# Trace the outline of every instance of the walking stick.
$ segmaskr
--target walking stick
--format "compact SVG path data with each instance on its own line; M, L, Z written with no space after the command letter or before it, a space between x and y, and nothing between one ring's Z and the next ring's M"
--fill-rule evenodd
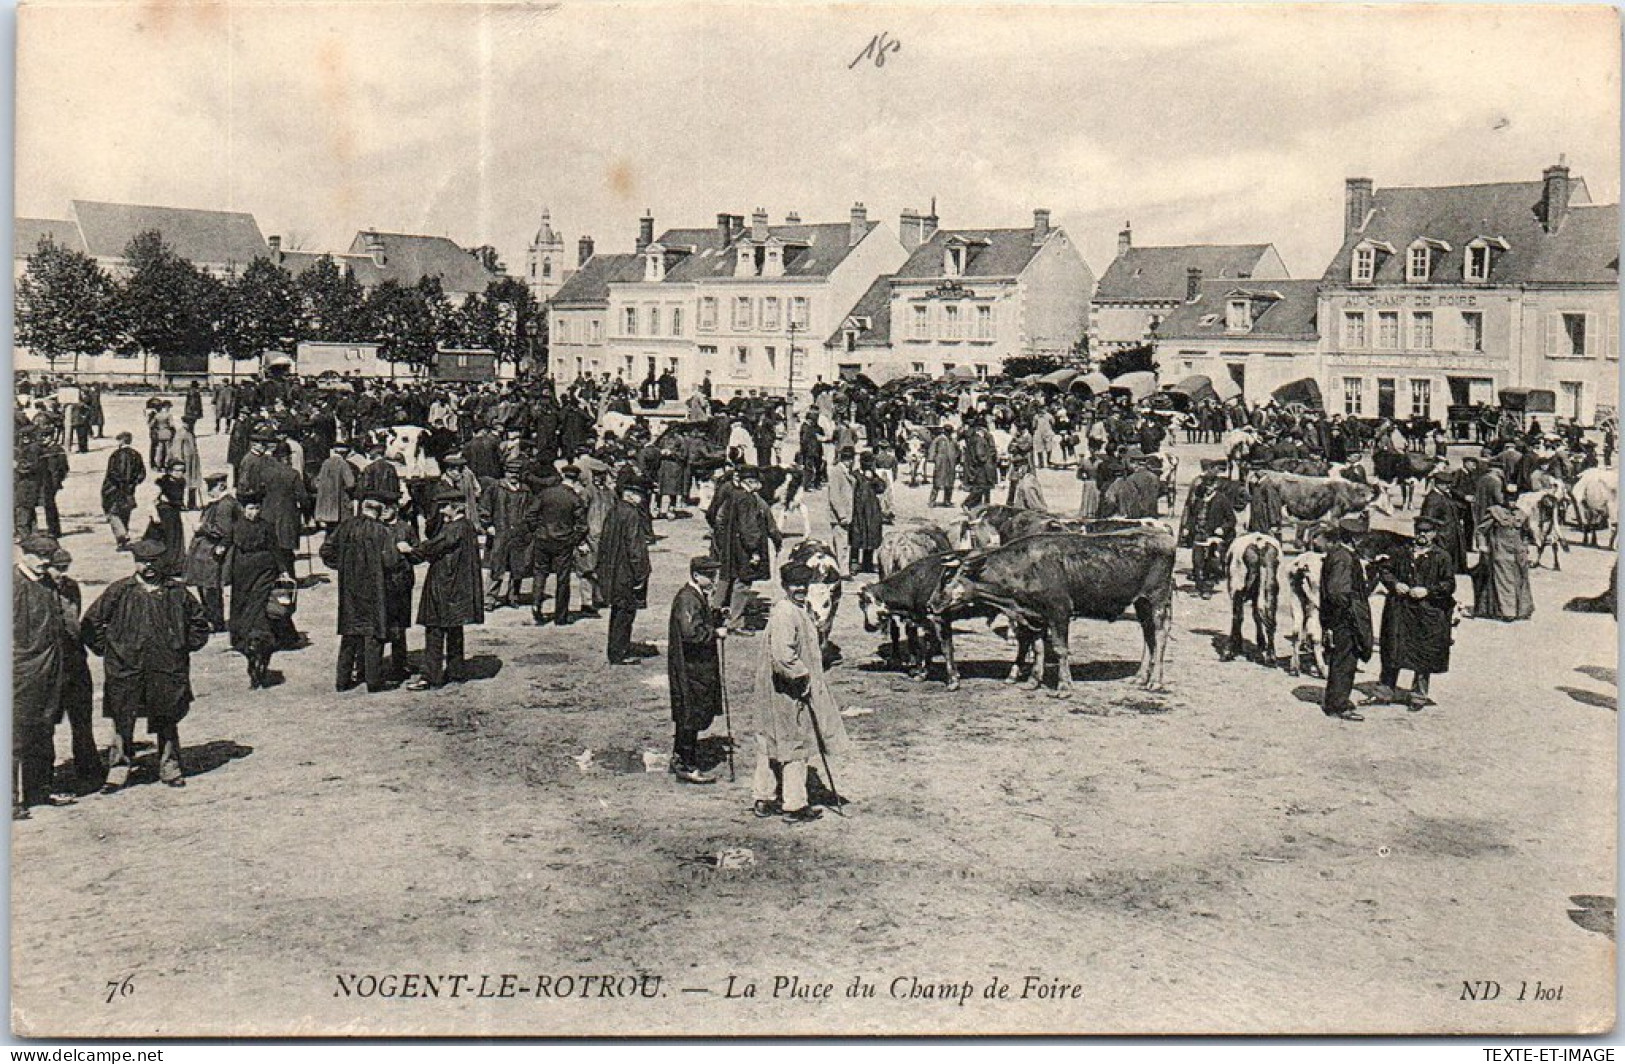
M845 801L840 795L832 774L827 754L826 745L817 718L816 712L809 699L808 710L818 748L827 786L835 798L836 804L830 807L839 815L844 818L845 814L842 807Z
M733 731L732 733L730 706L728 695L727 676L725 660L726 637L717 641L721 698L725 722L727 741L727 754L730 784L736 781Z

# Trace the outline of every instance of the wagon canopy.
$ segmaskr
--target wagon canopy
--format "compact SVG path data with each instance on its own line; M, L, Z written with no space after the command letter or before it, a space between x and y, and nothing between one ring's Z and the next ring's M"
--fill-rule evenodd
M1217 401L1219 397L1209 376L1197 374L1185 378L1176 383L1165 386L1165 391L1176 408L1187 409L1201 402L1209 400Z
M1272 393L1273 399L1284 405L1297 404L1314 409L1323 409L1323 399L1317 381L1312 378L1303 378L1278 386Z
M1500 404L1504 409L1526 413L1539 413L1554 414L1556 410L1556 394L1550 390L1523 388L1503 388L1499 393Z
M1112 384L1101 372L1094 371L1077 378L1068 386L1070 391L1077 392L1085 392L1092 396L1105 395L1109 390Z
M1063 368L1041 376L1037 379L1039 384L1049 386L1063 390L1068 388L1083 374L1080 370L1069 368Z
M1137 402L1146 398L1155 393L1157 387L1155 374L1147 371L1139 371L1121 375L1109 383L1110 391L1127 393L1132 400Z

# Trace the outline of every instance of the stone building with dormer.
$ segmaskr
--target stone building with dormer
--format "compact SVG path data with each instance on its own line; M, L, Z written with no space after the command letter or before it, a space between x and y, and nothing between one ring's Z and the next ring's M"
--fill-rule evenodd
M1503 387L1537 388L1555 393L1558 415L1588 423L1617 409L1618 206L1592 206L1585 182L1560 163L1545 170L1541 180L1455 186L1376 188L1368 177L1345 182L1345 240L1321 279L1322 387L1330 409L1353 415L1444 420L1451 405L1494 404Z

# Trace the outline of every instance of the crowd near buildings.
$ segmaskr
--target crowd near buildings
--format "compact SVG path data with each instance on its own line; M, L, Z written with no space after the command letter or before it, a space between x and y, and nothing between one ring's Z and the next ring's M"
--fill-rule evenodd
M990 378L1016 357L1085 365L1122 351L1148 351L1165 386L1197 374L1232 382L1254 406L1291 381L1314 380L1329 411L1350 416L1444 421L1449 406L1493 405L1504 388L1552 392L1558 416L1590 425L1614 418L1617 405L1618 205L1593 205L1585 181L1559 160L1536 180L1436 187L1381 187L1365 176L1346 180L1342 242L1318 276L1294 277L1264 232L1257 243L1140 245L1127 223L1118 236L1115 258L1096 277L1075 239L1038 207L1019 226L976 226L1010 219L940 219L937 205L902 210L895 228L855 202L844 219L719 212L711 224L658 229L652 211L639 218L629 246L582 235L571 249L547 210L524 255L519 277L545 311L548 337L538 365L558 380L674 378L682 395L703 384L714 396L796 394L852 375ZM250 213L74 201L64 219L16 219L16 276L44 239L83 253L114 273L132 236L156 228L184 259L224 277L263 257L298 276L322 257L265 236ZM497 279L489 264L446 237L362 229L332 260L365 288L434 276L454 301ZM402 372L368 344L300 344L299 372L391 377ZM487 352L447 350L437 361L443 375L476 379L510 371ZM148 372L111 353L85 352L73 365L81 375L114 380ZM18 350L17 369L61 374L63 367ZM224 356L209 361L210 376L244 372Z

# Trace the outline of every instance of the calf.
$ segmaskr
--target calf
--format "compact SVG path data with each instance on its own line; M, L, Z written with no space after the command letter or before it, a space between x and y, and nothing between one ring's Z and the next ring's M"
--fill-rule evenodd
M883 626L891 626L895 662L901 650L897 645L897 625L900 621L908 640L907 671L912 678L923 679L928 671L932 652L926 636L937 631L939 618L932 613L932 603L942 584L945 572L972 552L959 550L938 552L916 559L862 588L859 593L859 606L867 632L880 632ZM945 627L947 622L972 616L997 617L997 612L989 608L958 610L940 620ZM957 687L957 681L950 677L950 688Z
M1532 565L1538 568L1547 549L1551 551L1554 571L1561 571L1559 550L1568 551L1568 545L1562 531L1559 515L1561 507L1561 494L1554 490L1544 490L1525 493L1517 497L1516 506L1527 518L1533 539L1534 553Z
M1040 633L1046 648L1058 661L1058 694L1071 691L1068 639L1073 616L1114 621L1132 606L1141 625L1145 646L1137 679L1143 687L1161 689L1171 614L1175 539L1166 527L1150 526L1128 530L1082 535L1074 533L1041 533L947 563L943 584L930 605L943 646L950 688L958 685L947 618L952 612L987 606L1009 617L1018 634L1018 670L1032 630ZM1040 684L1042 668L1034 670L1033 687Z
M953 549L948 535L934 525L919 523L888 529L884 535L876 556L878 570L882 580L901 571L915 562L932 555L946 553ZM901 629L896 618L886 618L890 640L890 660L895 664L903 661L901 637L905 628L909 643L910 672L913 673L913 663L920 660L919 625L921 621L905 620ZM870 623L871 613L860 591L860 604L863 608L866 626ZM929 593L934 593L937 584L933 583L924 601L929 601Z
M1306 647L1314 674L1323 677L1326 673L1322 650L1324 641L1319 608L1322 564L1324 555L1310 550L1298 555L1289 561L1285 568L1285 581L1288 591L1287 601L1289 619L1292 625L1291 639L1291 654L1287 664L1288 675L1299 675Z
M1401 509L1409 509L1413 498L1415 484L1425 479L1439 463L1439 459L1410 451L1398 451L1379 448L1373 451L1371 457L1375 478L1382 486L1385 492L1393 486L1399 486Z
M1245 649L1242 633L1244 611L1250 605L1255 627L1256 660L1270 668L1275 664L1274 641L1279 588L1279 570L1282 554L1281 544L1272 536L1263 533L1249 532L1237 537L1230 545L1226 555L1227 587L1231 601L1232 623L1229 639L1219 656L1228 662Z

